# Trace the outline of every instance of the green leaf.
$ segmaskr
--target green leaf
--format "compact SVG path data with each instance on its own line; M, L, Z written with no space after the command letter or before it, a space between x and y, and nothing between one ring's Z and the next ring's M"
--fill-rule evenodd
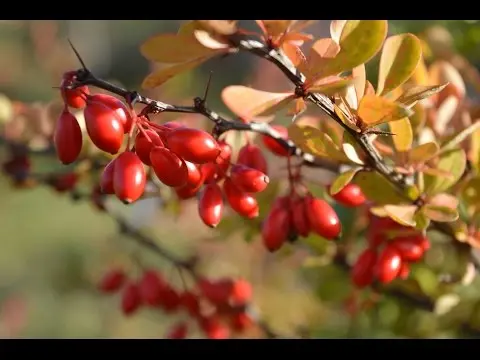
M451 222L457 220L459 216L458 211L445 206L439 206L427 204L422 208L423 213L430 219L434 221L441 222Z
M458 181L463 174L466 166L466 155L463 149L454 149L444 153L439 156L439 161L436 168L443 172L447 172L452 175L448 177L444 176L434 176L424 173L424 192L428 195L433 195L447 190Z
M480 207L480 177L477 177L470 179L463 189L462 190L462 197L465 202L468 206L471 206Z
M411 77L419 63L422 57L422 46L420 41L415 35L407 33L408 34L401 34L389 37L385 42L382 52L379 67L379 77L377 91L377 95L384 95L397 88Z
M477 120L477 121L466 128L443 143L441 146L440 152L444 152L452 149L462 142L468 137L478 130L479 128L480 130L480 120Z
M408 152L409 163L417 164L426 162L432 158L438 153L439 149L438 145L433 142L429 142L418 146L411 149L409 153Z
M413 140L413 133L410 121L407 117L398 120L389 122L390 131L395 135L392 136L392 140L397 151L404 152L410 150Z
M405 117L409 117L414 112L401 104L392 101L385 98L374 95L365 95L360 102L357 112L363 123L370 127L384 123L401 119Z
M391 205L389 204L384 206L384 208L388 216L393 220L402 225L411 227L415 227L416 224L415 219L415 214L419 208L414 205Z
M356 175L353 182L357 184L368 199L380 205L385 204L397 204L403 202L404 198L398 193L396 188L384 177L380 174L376 172L359 171Z
M448 84L447 82L446 84L430 86L415 86L411 87L404 92L396 101L401 103L408 107L414 106L418 101L431 96L442 91Z
M356 168L347 171L339 175L333 182L330 187L330 195L334 195L341 191L343 188L351 182L357 172L361 170L360 168Z
M307 91L314 93L319 93L330 96L338 93L344 90L353 84L353 78L341 78L334 76L322 79L322 81L318 81L313 84L309 87L307 87ZM330 81L324 81L328 79Z
M436 293L438 284L438 278L435 273L431 270L425 267L418 267L413 270L412 276L417 282L423 292L427 295L433 295Z
M336 75L344 71L352 69L359 65L367 62L379 51L386 37L387 33L388 24L386 20L348 20L343 27L339 40L339 44L341 49L339 53L332 59L326 62L316 75L316 77L325 77L331 75Z
M419 211L415 214L414 218L415 224L416 222L415 228L421 231L426 230L429 226L431 222L431 221L423 212Z

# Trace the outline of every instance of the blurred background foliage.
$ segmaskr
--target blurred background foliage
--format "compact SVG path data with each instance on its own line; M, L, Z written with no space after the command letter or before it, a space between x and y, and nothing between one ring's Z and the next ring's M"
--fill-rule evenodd
M204 265L203 271L211 276L244 276L253 282L255 289L255 302L273 328L288 335L304 327L314 330L310 337L453 337L463 335L450 325L468 317L471 327L480 329L479 281L467 287L438 285L437 272L446 270L461 277L465 272L464 254L455 253L440 239L429 253L425 265L420 264L412 270L414 282L403 285L428 295L449 295L454 289L461 295L444 300L453 310L440 317L434 313L415 309L409 304L386 297L370 310L363 311L353 319L350 315L348 299L352 292L347 272L322 262L323 256L330 251L329 244L313 239L305 239L294 254L286 250L274 255L266 253L255 236L257 229L245 225L237 218L225 219L218 232L208 231L199 220L195 204L189 203L176 216L173 209L159 210L155 200L145 200L127 209L115 202L111 205L132 223L153 234L162 245L180 254L198 253ZM15 191L4 177L0 177L0 236L2 243L0 254L0 337L146 337L161 338L173 318L144 310L129 319L121 315L117 298L100 295L94 287L103 271L114 264L129 266L134 275L136 270L129 254L139 256L148 264L164 269L174 283L181 281L169 265L138 249L118 233L115 223L108 216L97 213L90 204L78 204L45 188ZM58 87L63 71L79 68L66 39L70 38L90 68L96 75L119 82L129 89L136 89L152 67L140 55L139 46L146 38L160 32L176 32L181 21L96 20L26 21L0 21L0 92L14 100L29 102L46 102L59 100ZM243 84L266 90L281 90L289 85L278 70L244 53L224 59L216 59L191 72L179 76L148 95L167 101L180 102L202 94L210 72L214 70L209 102L212 108L227 112L218 94L228 84ZM390 33L409 32L421 34L433 26L442 26L451 34L452 47L475 65L480 65L480 23L476 21L415 20L411 21L390 21ZM317 37L328 36L329 21L321 21L309 31ZM338 207L347 232L357 214ZM365 245L360 233L352 237L353 259ZM37 171L46 171L59 164L37 162ZM272 199L273 193L267 193L262 200L263 213ZM256 30L254 22L245 22L245 28ZM368 73L377 74L371 66ZM314 255L306 257L307 249ZM270 167L285 165L277 162Z

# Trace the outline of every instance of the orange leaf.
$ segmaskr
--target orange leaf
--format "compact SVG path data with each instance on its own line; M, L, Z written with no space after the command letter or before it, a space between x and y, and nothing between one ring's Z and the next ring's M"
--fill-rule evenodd
M309 55L307 59L307 69L300 69L307 77L307 82L315 82L315 77L317 72L321 71L324 66L338 54L340 50L340 46L331 39L327 38L323 38L325 39L320 39L315 42L310 50Z
M350 78L343 78L336 76L329 76L318 81L311 85L306 87L307 90L311 92L320 93L330 96L338 93L344 90L348 87L354 83L354 79Z
M289 27L294 20L262 20L264 26L267 31L268 35L273 36L277 36L283 34Z
M398 120L404 117L407 117L414 113L413 111L402 105L381 97L373 95L366 95L361 101L358 108L358 115L366 125L373 126L391 121Z
M296 45L292 43L288 42L284 42L281 47L286 56L287 56L295 67L304 68L307 61L305 56L300 48Z
M230 47L228 43L225 43L218 40L211 35L211 34L204 30L194 30L194 35L198 42L204 46L204 47L215 50L222 49L227 49Z
M367 95L374 95L375 93L375 91L373 86L367 79L365 90L364 96ZM360 102L360 99L359 100Z
M304 42L313 40L313 36L309 34L294 32L289 32L284 35L281 39L281 43L290 42L296 45L297 46L302 46Z
M366 65L362 64L353 69L352 72L352 77L354 77L354 84L355 90L357 97L357 102L359 102L365 94L367 82L366 77L366 73L365 66Z
M293 32L298 32L315 23L319 21L317 20L296 20L295 22L290 25L289 30Z
M299 115L299 114L304 112L307 108L306 102L301 98L299 98L294 101L293 106L290 107L287 114L293 116Z
M243 86L228 86L221 92L222 99L226 105L232 112L246 121L251 121L256 116L266 115L278 110L281 108L286 106L295 99L295 95L291 92L283 93L274 93L258 90Z

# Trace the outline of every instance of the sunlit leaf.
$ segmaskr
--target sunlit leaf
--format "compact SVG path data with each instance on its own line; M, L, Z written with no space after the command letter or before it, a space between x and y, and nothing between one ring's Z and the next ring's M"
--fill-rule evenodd
M459 295L454 293L450 293L452 294L445 294L441 296L436 300L435 304L434 313L440 316L442 316L446 314L456 306L460 303L461 299Z
M320 81L316 82L307 88L308 92L319 93L324 94L329 96L334 95L344 90L353 83L354 79L352 78L342 78L335 76L324 78Z
M416 103L411 109L415 112L409 117L411 124L412 128L414 131L419 129L422 125L423 126L426 120L426 112L424 106L419 103Z
M439 193L429 199L428 204L431 205L447 207L453 209L457 209L459 202L458 198L456 196L446 193Z
M206 56L194 59L181 64L177 64L161 69L150 74L144 79L142 84L142 88L147 89L151 89L159 86L179 74L193 69L210 58L212 56Z
M410 79L410 83L411 82L416 85L425 86L429 85L429 76L427 68L425 64L423 53L423 50L422 52L422 59L419 61L418 65L415 70Z
M323 68L327 62L331 61L340 51L340 46L335 42L331 39L327 38L323 38L317 40L312 46L309 52L306 63L299 67L299 70L305 74L307 78L307 82L312 83L317 79L323 77L322 73L319 73Z
M263 25L269 35L273 36L277 36L282 34L288 29L290 25L294 20L261 20L263 23Z
M340 38L343 28L348 20L332 20L330 24L330 35L333 40L338 44L340 42Z
M465 83L461 75L457 69L453 65L446 61L441 60L437 61L430 65L429 70L429 74L431 82L435 84L450 83L456 94L454 95L461 97L465 96L466 88Z
M361 170L360 168L355 168L342 173L334 180L330 187L330 195L334 195L341 191L343 188L351 182L357 172Z
M379 173L372 171L372 172L361 171L356 174L353 182L357 184L368 199L380 205L383 204L397 204L403 202L404 198L397 191L393 185Z
M408 198L412 200L412 201L417 199L420 195L420 192L417 186L413 185L407 185L405 189L405 193Z
M323 133L321 133L314 136L307 138L305 145L309 152L317 156L329 157L330 158L341 162L348 163L350 162L343 152L338 149L330 137L329 137Z
M228 86L223 90L221 95L222 99L228 108L236 115L249 122L254 116L266 116L282 108L287 106L290 102L294 100L294 94L290 93L274 93L258 90L244 86Z
M368 127L377 125L391 121L398 120L413 114L413 111L400 104L394 102L378 96L372 95L366 95L361 99L358 109L358 114L361 119Z
M163 63L183 63L198 58L202 58L217 51L209 49L200 44L194 37L179 36L176 34L161 34L152 37L147 40L141 45L140 50L141 54L148 60Z
M480 129L474 132L471 137L469 154L469 158L472 163L472 165L476 170L480 172ZM479 122L479 118L474 121Z
M480 207L480 177L476 177L471 179L465 185L462 190L462 196L463 200L467 203L468 206Z
M312 130L316 128L306 125L301 125L294 123L288 127L288 135L290 140L298 147L305 152L310 151L306 145L306 141L309 137L313 136L314 130ZM324 152L323 155L327 155Z
M292 116L296 116L302 113L307 109L307 105L303 98L299 98L294 100L292 105L289 101L288 103L290 106L289 110L288 110L287 114ZM268 111L272 113L272 110Z
M417 211L414 217L415 224L416 222L415 228L418 230L422 231L427 229L431 223L431 220L421 211Z
M415 227L416 223L414 218L415 214L418 209L418 207L414 205L391 205L390 204L383 206L388 216L393 220L402 225L411 227Z
M449 96L443 101L437 110L435 120L433 126L436 131L440 133L444 133L453 117L458 109L459 101L455 96Z
M434 295L438 288L438 276L434 273L432 269L423 266L416 268L412 271L412 276L417 282L423 292L428 295Z
M337 115L342 122L343 123L351 129L357 131L358 131L358 128L350 121L348 119L340 107L335 104L334 105L334 110Z
M361 151L358 144L354 138L346 131L344 131L343 135L343 139L342 148L344 152L348 159L349 159L354 163L361 165L365 164L364 163L358 154L362 152Z
M397 151L403 152L407 151L411 148L413 140L413 133L410 121L407 117L399 120L392 121L388 123L390 130L393 134L392 139L394 145Z
M347 70L350 70L361 64L363 64L370 60L380 49L386 37L388 24L386 20L348 20L343 27L338 42L341 49L335 58L327 62L323 68L316 75L321 76L335 75Z
M366 85L366 73L365 66L366 65L362 64L355 67L352 71L352 76L354 79L354 84L355 90L357 97L357 103L361 100L365 93Z
M441 152L447 151L452 149L465 140L465 139L476 131L480 129L480 120L478 120L472 124L455 135L442 144L441 148Z
M292 63L294 66L300 68L304 68L306 65L307 60L306 57L300 48L300 47L294 44L288 42L284 42L281 46L281 48L284 53Z
M379 68L379 76L377 88L377 95L383 95L395 89L407 81L414 72L422 56L422 50L420 41L414 34L407 33L392 36L386 39L382 51Z
M458 181L463 174L466 166L466 155L463 149L454 149L441 154L436 168L442 171L450 173L452 177L438 177L424 174L424 190L426 194L431 195L445 191Z
M213 37L210 33L204 30L194 30L194 35L198 42L204 46L204 47L215 50L220 49L225 49L229 48L229 44L219 41Z
M455 209L450 208L446 206L440 206L428 204L422 207L422 212L430 219L434 221L441 222L449 222L457 220L459 216L458 211Z
M396 99L396 102L399 102L409 107L414 105L418 101L429 97L433 95L442 91L448 84L441 84L443 85L425 86L417 86L411 87L404 92L401 96Z

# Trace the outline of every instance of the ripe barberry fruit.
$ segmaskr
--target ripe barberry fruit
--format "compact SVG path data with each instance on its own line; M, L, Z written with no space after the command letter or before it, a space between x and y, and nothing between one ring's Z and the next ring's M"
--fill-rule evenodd
M120 200L126 204L129 204L139 199L144 193L146 182L146 173L143 165L139 158L135 153L127 151L119 155L115 161L113 182L115 194Z
M231 168L230 177L232 182L240 189L246 192L253 193L261 192L266 188L269 182L269 178L262 172L244 165L235 164Z
M113 293L119 290L124 284L127 279L127 277L123 269L112 269L105 274L101 280L99 287L100 290L106 293Z
M121 122L123 126L124 132L125 134L129 133L133 124L133 119L131 113L127 107L122 101L115 97L107 94L96 94L87 98L87 102L99 102L113 110L117 115L118 118Z
M54 142L57 155L60 161L65 165L72 163L78 158L82 148L82 131L74 115L70 113L67 109L64 109L59 118L56 124L54 136Z
M172 187L181 187L187 183L188 175L188 169L184 161L178 156L170 150L164 147L154 147L150 153L150 158L154 172L160 181L166 185Z
M161 302L162 291L166 288L166 284L162 277L154 270L146 270L143 275L138 284L139 290L140 295L144 303L151 306L158 306Z
M342 190L335 194L331 197L340 204L346 207L357 207L362 205L366 202L366 198L361 189L358 185L352 183L348 183Z
M198 210L200 217L205 224L210 227L214 228L220 223L223 213L223 209L224 207L222 193L221 189L217 183L210 183L205 186L202 192L198 201Z
M167 145L173 152L183 158L184 160L192 162L196 164L202 164L215 161L221 150L216 140L208 133L202 130L184 127L179 127L166 134Z
M289 212L287 208L282 208L278 207L271 209L268 215L263 222L261 234L262 234L263 243L267 249L271 252L273 252L281 248L286 241L289 233L290 233L290 223Z
M122 294L121 303L122 310L125 315L131 315L138 310L141 305L141 299L138 286L135 282L128 282L125 287Z
M377 252L373 249L369 248L364 250L357 259L351 271L351 280L357 287L361 288L365 287L369 285L373 282L374 278L374 270L377 259Z
M394 247L389 244L387 244L381 252L378 257L377 262L375 266L375 276L380 282L385 284L389 283L395 279L398 275L400 271L402 263L401 253Z
M274 155L285 157L289 155L289 151L281 145L273 138L262 134L262 139L263 143L267 149L271 151ZM281 125L272 125L272 128L279 133L280 137L285 140L288 140L288 129Z
M261 173L267 174L268 167L267 162L265 158L261 149L257 146L253 144L245 144L239 151L237 159L237 164L241 164L257 170L263 172Z
M181 322L174 325L167 334L166 337L168 339L185 339L187 335L188 330L188 326L185 322Z
M63 79L61 85L61 91L62 97L65 103L69 106L73 108L79 109L85 107L86 103L86 96L89 95L89 89L86 85L80 86L74 89L68 89L67 86L71 85L75 79L75 72L68 72L64 74Z
M257 201L254 197L247 193L239 189L233 182L230 178L226 178L223 185L223 189L228 203L232 209L240 215L249 218L253 218L259 215L259 207Z
M146 165L151 165L150 154L153 147L163 147L164 145L158 133L152 130L147 129L143 132L138 133L135 139L135 151L138 156L142 162ZM146 134L151 141L150 141L145 137L144 133Z
M305 197L308 218L310 225L312 231L327 239L335 239L339 237L342 229L340 221L334 209L323 199L315 198L311 196Z

